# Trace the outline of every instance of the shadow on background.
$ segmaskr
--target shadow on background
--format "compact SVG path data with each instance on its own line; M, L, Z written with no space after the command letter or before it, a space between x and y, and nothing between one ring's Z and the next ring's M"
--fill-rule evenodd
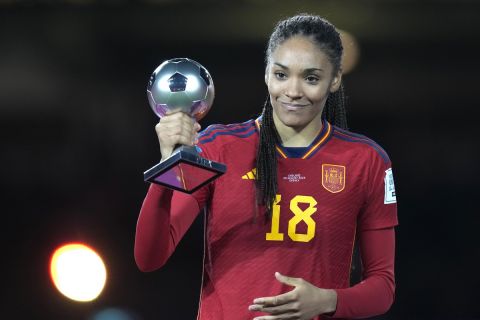
M374 139L386 149L393 161L399 204L400 225L397 234L397 299L390 312L380 319L473 319L479 316L477 297L480 283L477 268L480 256L478 236L479 216L475 207L480 161L477 135L480 26L480 5L473 1L303 1L201 1L0 1L0 125L2 144L1 180L4 254L3 263L3 311L13 319L86 319L105 310L124 310L133 319L195 319L198 303L203 249L202 216L198 218L165 268L145 275L136 268L133 257L133 242L137 215L147 187L141 174L160 159L154 128L158 120L149 108L146 96L146 84L151 73L162 60L174 57L190 57L202 63L214 77L217 95L213 108L201 124L240 122L259 115L265 96L263 54L268 35L278 19L303 11L323 15L340 28L356 36L361 48L360 64L344 78L347 95L350 128ZM48 264L51 253L61 242L84 241L97 248L106 260L108 273L107 287L99 299L92 303L80 304L65 299L53 287L48 276Z

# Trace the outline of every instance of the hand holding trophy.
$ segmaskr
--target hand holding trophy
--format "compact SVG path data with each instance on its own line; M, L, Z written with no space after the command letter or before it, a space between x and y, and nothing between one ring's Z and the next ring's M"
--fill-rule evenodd
M154 70L150 78L147 88L148 101L155 114L160 118L164 117L168 113L183 112L198 120L204 117L211 107L214 97L214 86L212 78L206 69L197 62L187 58L175 58L164 62ZM144 180L187 193L191 193L220 176L226 171L226 165L205 159L199 155L196 146L177 145L171 156L144 172Z

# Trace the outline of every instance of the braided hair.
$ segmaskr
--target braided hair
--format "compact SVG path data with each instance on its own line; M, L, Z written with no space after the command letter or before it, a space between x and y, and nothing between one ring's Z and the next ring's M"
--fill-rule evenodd
M327 56L333 67L333 72L337 73L341 68L341 60L343 52L343 48L339 33L331 23L321 17L307 14L300 14L281 21L277 24L270 37L266 51L265 62L268 67L272 54L278 46L293 36L305 36L310 38ZM260 129L260 138L256 160L256 194L257 204L266 207L265 218L267 219L271 216L273 207L278 189L277 176L277 156L276 145L281 144L281 139L275 126L273 118L273 109L268 96L262 112L262 121ZM338 90L329 94L321 117L339 128L347 129L347 124L343 84Z

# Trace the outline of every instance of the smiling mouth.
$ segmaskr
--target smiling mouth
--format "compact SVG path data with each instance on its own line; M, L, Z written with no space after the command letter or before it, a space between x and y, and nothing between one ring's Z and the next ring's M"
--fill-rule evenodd
M302 109L308 106L308 104L297 104L293 103L279 102L288 110L297 110Z

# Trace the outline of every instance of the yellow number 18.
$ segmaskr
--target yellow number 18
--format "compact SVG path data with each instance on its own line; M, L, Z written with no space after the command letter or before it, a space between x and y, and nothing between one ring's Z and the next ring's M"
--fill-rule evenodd
M311 217L317 210L316 206L317 202L313 197L309 196L298 195L290 200L290 211L295 215L289 220L288 227L288 234L291 240L299 242L308 242L315 237L316 222ZM271 241L284 241L284 234L280 232L280 209L281 195L276 195L276 199L273 206L272 217L271 232L266 234L266 240ZM297 225L302 221L306 223L307 229L306 233L297 233ZM299 204L308 204L307 208L303 210L299 207Z

